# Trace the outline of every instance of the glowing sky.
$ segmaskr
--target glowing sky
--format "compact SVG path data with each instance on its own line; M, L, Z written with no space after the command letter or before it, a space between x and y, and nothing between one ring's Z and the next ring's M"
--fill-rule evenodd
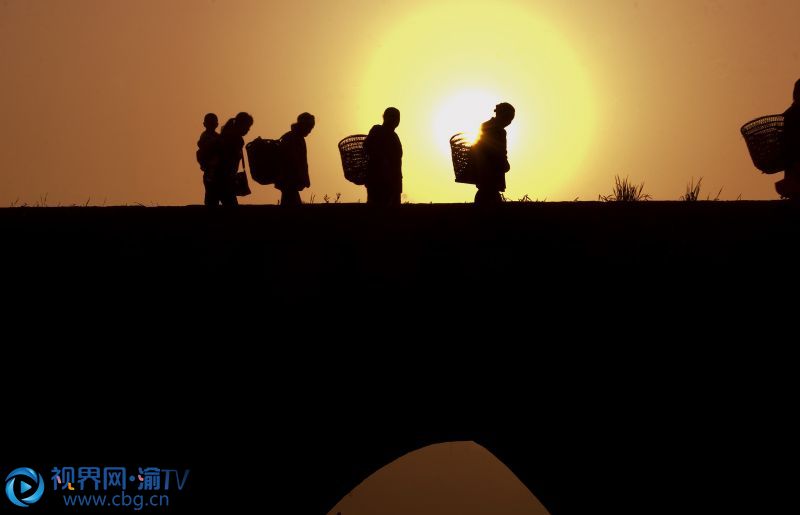
M446 138L490 118L494 102L509 101L517 107L517 118L509 130L508 196L557 200L593 200L610 190L615 173L646 183L645 190L657 199L677 199L691 178L703 177L704 195L724 188L720 198L775 199L774 180L754 170L738 130L746 120L787 109L794 81L800 76L799 2L771 0L619 0L444 2L423 0L274 2L259 0L0 0L0 113L0 205L38 202L47 194L47 204L190 204L202 200L201 174L193 158L204 112L214 111L223 119L245 109L256 118L249 138L280 136L301 111L313 112L318 123L308 142L312 190L301 193L304 200L342 193L343 201L366 200L365 190L344 181L336 143L349 134L366 133L389 104L400 108L406 197L411 202L460 202L472 199L474 188L453 183ZM274 203L279 195L272 187L255 187L247 203Z

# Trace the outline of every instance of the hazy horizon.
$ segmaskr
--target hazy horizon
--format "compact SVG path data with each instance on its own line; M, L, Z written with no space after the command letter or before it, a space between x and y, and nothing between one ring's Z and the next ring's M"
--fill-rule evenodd
M1 0L0 5L0 61L3 71L2 111L6 116L0 132L0 205L35 203L47 195L48 205L91 204L186 205L202 202L201 174L193 157L205 112L216 112L222 121L240 111L250 111L256 122L246 139L279 137L303 110L316 114L317 127L307 140L312 188L301 193L303 200L341 193L343 202L366 201L366 191L344 180L336 144L345 136L367 132L390 104L403 113L398 133L404 145L404 200L414 203L471 201L475 188L454 183L446 139L454 132L472 130L491 115L492 104L506 100L517 107L517 118L509 128L509 199L592 200L611 191L615 175L628 176L656 200L677 200L690 180L703 177L703 198L722 189L720 199L777 199L773 183L783 175L764 176L754 168L738 129L754 117L781 112L790 105L793 84L800 76L800 45L797 38L800 3L780 1L579 1L567 4L556 1L440 2L388 0L379 4L358 1L273 3L254 0L119 0ZM275 203L280 194L273 188L250 184L254 192L243 203Z

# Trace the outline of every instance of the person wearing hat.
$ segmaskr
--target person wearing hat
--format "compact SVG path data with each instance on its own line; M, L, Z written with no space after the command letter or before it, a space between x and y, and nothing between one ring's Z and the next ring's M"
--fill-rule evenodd
M471 155L471 164L474 168L478 190L475 196L475 205L493 205L502 203L501 193L506 187L505 174L511 169L507 156L507 136L505 128L512 122L515 116L515 108L507 103L499 103L495 109L495 116L482 124L480 137L477 142L473 145Z

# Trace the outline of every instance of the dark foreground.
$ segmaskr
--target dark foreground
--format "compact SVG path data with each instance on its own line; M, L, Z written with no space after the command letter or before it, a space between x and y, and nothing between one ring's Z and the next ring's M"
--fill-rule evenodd
M151 466L192 470L188 488L164 513L274 513L322 515L362 479L400 455L433 442L475 439L509 466L554 515L586 513L780 513L793 503L797 424L794 349L800 207L782 202L647 203L636 204L558 203L516 204L485 212L470 205L411 205L392 212L372 212L362 205L317 205L290 212L270 206L211 212L201 208L93 208L0 210L5 300L4 360L10 403L4 426L0 475L17 466L32 466L44 473L57 464ZM64 510L52 496L28 512Z

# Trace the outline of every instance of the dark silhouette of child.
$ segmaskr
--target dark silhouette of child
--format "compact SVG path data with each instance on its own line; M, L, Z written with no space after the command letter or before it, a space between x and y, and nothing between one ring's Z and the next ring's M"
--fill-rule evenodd
M400 124L400 111L392 106L383 111L383 124L373 126L365 140L364 147L368 158L367 177L366 184L368 195L367 204L377 206L397 206L401 204L402 186L402 158L403 152L401 142L395 130Z
M315 117L307 112L299 115L296 123L292 124L290 131L283 135L280 139L283 156L285 160L283 173L275 184L276 188L281 191L281 206L297 206L302 205L299 192L310 186L307 157L307 148L305 139L311 132L315 126Z
M495 107L495 117L482 124L479 140L473 146L471 152L471 165L477 178L476 183L478 190L475 197L475 204L480 205L493 205L502 203L501 192L506 189L505 174L511 169L507 157L507 135L505 129L514 119L515 113L514 107L507 103L501 103Z
M239 112L236 117L228 120L223 127L220 134L218 148L218 164L209 177L210 190L207 186L206 205L215 206L221 204L225 206L234 206L239 204L236 197L234 179L240 163L243 158L244 137L249 131L253 123L253 117L245 112Z
M793 104L783 113L784 117L784 136L786 163L784 178L776 183L776 191L783 197L793 199L800 199L800 79L795 83L793 95Z
M219 164L219 140L220 136L216 131L218 124L218 119L215 113L209 113L205 115L203 124L206 130L201 134L197 144L196 158L203 173L203 182L205 190L205 205L212 205L214 196L211 191L210 186L212 174Z

